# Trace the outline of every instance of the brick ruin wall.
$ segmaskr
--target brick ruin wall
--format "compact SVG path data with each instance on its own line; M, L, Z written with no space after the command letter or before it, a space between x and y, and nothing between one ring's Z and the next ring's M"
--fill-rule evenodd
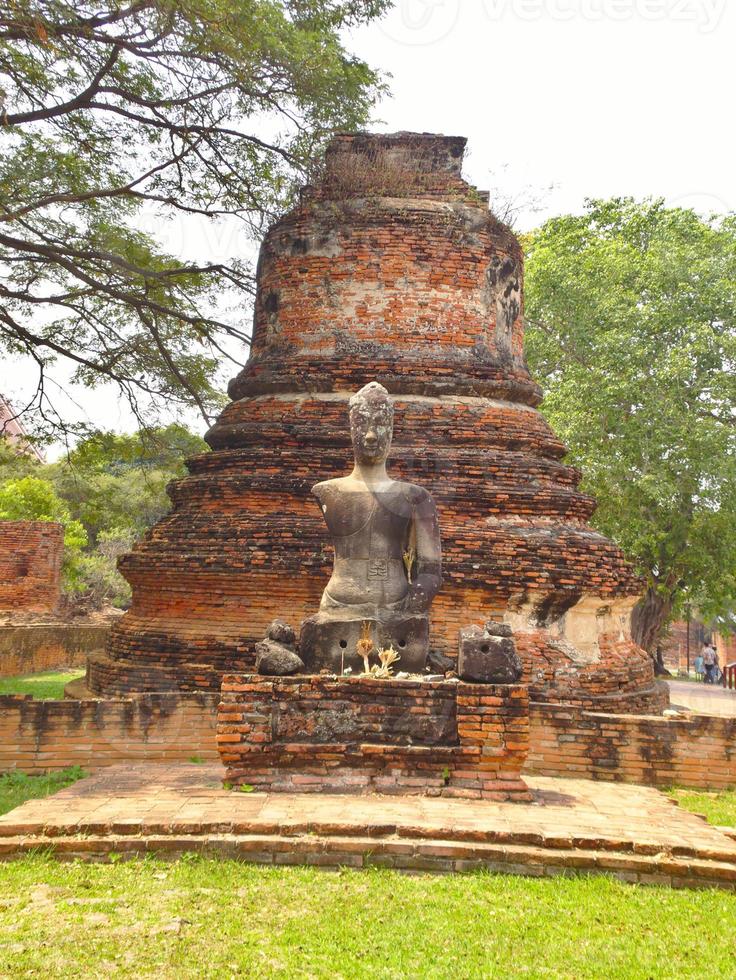
M38 701L19 696L0 696L0 772L16 769L34 774L78 764L90 771L121 762L187 761L194 757L213 762L219 759L216 737L219 694L147 694L128 699L77 701ZM584 709L531 703L530 707L529 748L525 772L552 776L597 779L660 786L676 785L713 790L736 785L736 719L700 716L684 718L594 713Z
M679 785L696 788L719 789L736 786L736 718L709 716L670 717L631 715L608 715L555 705L534 704L531 713L531 745L526 770L541 775L574 777L660 786Z
M411 794L523 801L531 799L520 775L529 746L528 689L522 685L480 685L443 681L386 680L320 676L266 678L253 675L225 675L218 719L217 743L229 783L270 791Z
M531 698L537 703L550 701L601 712L658 714L669 706L670 696L668 685L652 678L652 663L650 658L632 657L632 642L613 633L603 633L598 637L599 655L587 663L572 659L566 651L564 645L556 643L545 631L515 634L516 647L525 669L523 678L530 686Z
M104 647L110 631L110 624L79 625L71 624L26 624L22 625L0 626L0 678L42 672L58 668L71 667L85 668L89 654Z
M667 669L676 673L687 670L688 631L689 629L690 670L694 671L694 661L699 652L706 638L710 638L710 632L705 625L697 620L692 620L689 625L684 621L675 621L669 627L667 636L662 645L663 661Z
M719 658L719 662L722 668L728 665L736 664L736 635L732 634L727 635L719 634L715 634L714 638L716 643L717 651Z
M41 701L22 696L0 696L0 772L17 769L28 773L37 773L79 765L89 771L124 762L184 762L196 756L205 761L216 761L218 757L215 739L217 695L143 695L133 699Z
M694 663L705 642L712 640L716 645L721 668L728 664L736 663L736 635L718 633L699 620L693 618L689 625L689 663L690 673L694 672ZM670 625L667 636L662 646L663 659L666 667L673 672L686 672L688 668L688 624L684 621L675 621Z
M32 521L0 521L0 611L16 612L20 611L46 613L54 612L58 606L61 595L61 572L63 552L63 527L55 522Z

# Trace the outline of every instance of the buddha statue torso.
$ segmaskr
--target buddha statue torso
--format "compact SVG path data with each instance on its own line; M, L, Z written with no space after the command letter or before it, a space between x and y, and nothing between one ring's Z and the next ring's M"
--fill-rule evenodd
M412 586L419 574L419 565L427 562L417 560L417 542L427 518L432 519L434 508L429 494L418 486L394 481L378 490L372 490L349 477L317 484L312 490L319 502L335 548L333 573L322 597L321 609L349 606L362 609L367 616L381 608L396 609L412 605L413 593Z
M391 442L394 409L387 391L374 381L350 398L350 426L356 467L349 476L325 481L313 487L334 546L333 573L324 591L318 613L303 622L300 637L300 655L309 669L363 669L365 663L357 654L357 643L368 630L375 652L391 646L400 654L400 670L421 671L425 668L429 639L428 609L441 583L441 554L439 524L432 496L421 487L390 479L385 468Z

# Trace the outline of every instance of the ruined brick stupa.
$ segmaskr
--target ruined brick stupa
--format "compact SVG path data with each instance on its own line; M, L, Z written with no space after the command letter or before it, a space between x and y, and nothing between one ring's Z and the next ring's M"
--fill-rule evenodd
M493 618L512 625L533 699L639 711L663 706L649 657L629 639L629 615L640 587L617 546L587 526L595 501L578 490L579 472L561 461L566 451L537 410L541 390L530 377L523 354L523 266L519 241L488 209L488 197L460 178L465 139L425 134L341 135L329 145L323 181L303 191L299 206L270 228L261 249L252 348L246 368L230 383L231 402L206 438L213 451L189 461L190 475L172 486L173 509L121 563L133 590L133 607L115 628L107 650L91 660L88 684L95 693L218 688L223 671L252 668L254 644L276 616L296 626L317 609L332 563L321 516L310 491L315 482L345 472L351 453L346 422L348 397L370 380L382 383L396 400L396 427L390 469L395 476L427 487L439 506L444 556L444 585L433 606L431 644L450 656L456 654L459 628Z

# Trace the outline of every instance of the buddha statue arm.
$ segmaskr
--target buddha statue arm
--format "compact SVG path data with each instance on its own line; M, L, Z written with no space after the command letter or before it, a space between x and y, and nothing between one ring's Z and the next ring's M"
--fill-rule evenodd
M414 612L426 612L442 583L441 566L441 544L439 523L435 504L430 494L424 491L414 507L412 539L415 543L416 552L406 604L407 609Z

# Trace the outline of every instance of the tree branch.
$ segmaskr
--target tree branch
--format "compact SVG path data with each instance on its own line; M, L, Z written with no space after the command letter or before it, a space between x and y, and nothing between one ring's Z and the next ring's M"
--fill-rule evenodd
M46 108L28 112L10 114L4 113L0 119L0 123L7 127L42 120L48 120L58 116L65 115L80 109L90 107L93 96L97 93L101 81L112 68L118 59L120 47L115 45L103 65L94 77L86 89L67 102Z

